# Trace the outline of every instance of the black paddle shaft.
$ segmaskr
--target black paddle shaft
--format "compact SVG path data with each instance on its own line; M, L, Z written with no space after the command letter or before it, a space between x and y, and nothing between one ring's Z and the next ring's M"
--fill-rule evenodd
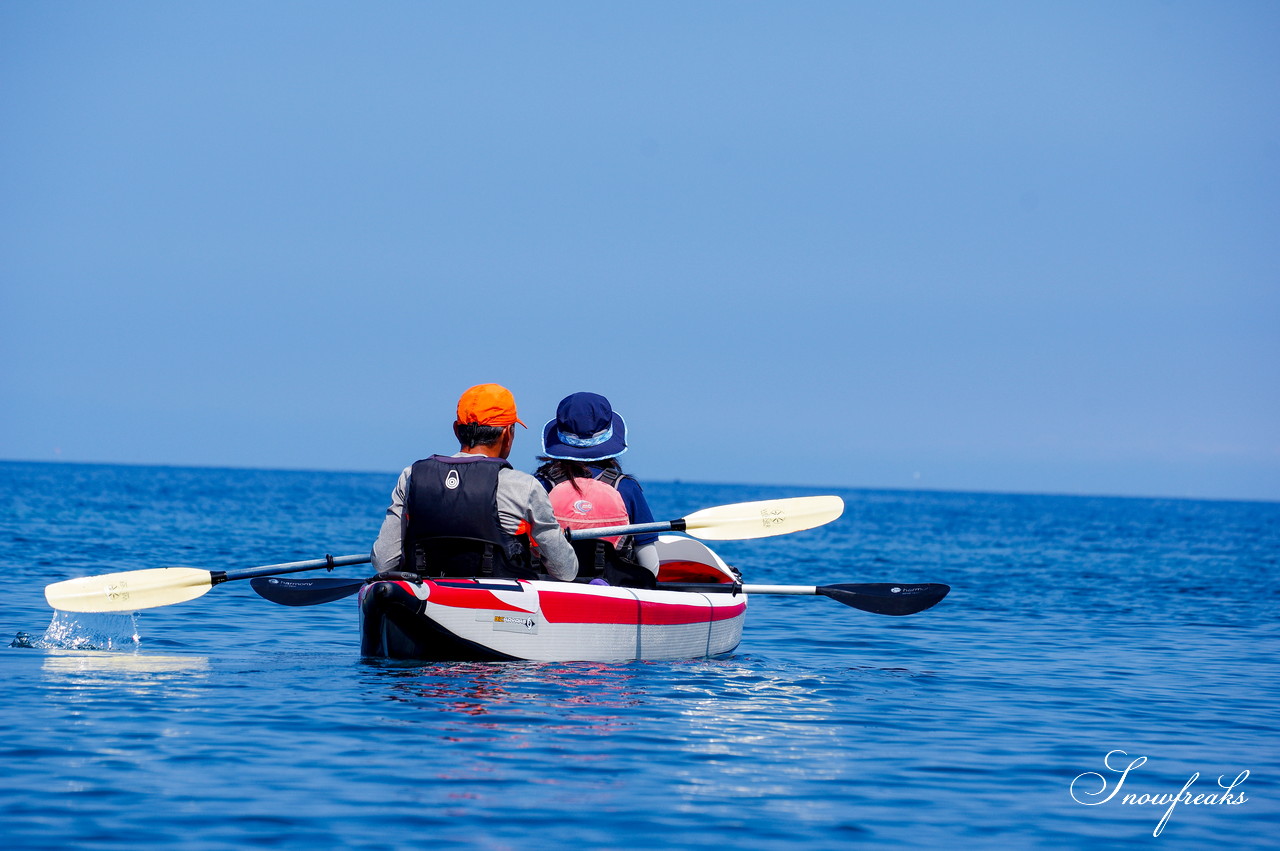
M211 571L211 585L215 585L228 581L278 575L320 569L332 570L336 567L370 563L371 555L361 554L342 556L334 556L327 554L324 558L227 571Z

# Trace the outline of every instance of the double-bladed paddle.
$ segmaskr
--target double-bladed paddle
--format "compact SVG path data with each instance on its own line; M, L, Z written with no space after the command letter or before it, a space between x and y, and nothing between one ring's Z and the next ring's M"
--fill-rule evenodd
M226 571L215 571L186 567L157 568L77 578L47 585L44 596L53 608L73 612L125 612L170 605L196 599L223 582L367 563L370 555L351 555ZM680 520L574 531L569 538L577 539L678 530L694 537L713 540L742 540L779 535L813 528L837 519L843 511L843 501L837 496L811 496L734 504L700 510Z
M899 616L917 613L932 607L942 600L950 590L949 586L935 583L917 584L872 583L819 586L692 583L659 583L656 589L698 593L744 593L750 595L809 595L824 596L863 611L879 614ZM363 579L319 578L310 577L298 579L256 578L251 584L255 591L270 601L289 606L306 606L327 603L356 593L367 581Z

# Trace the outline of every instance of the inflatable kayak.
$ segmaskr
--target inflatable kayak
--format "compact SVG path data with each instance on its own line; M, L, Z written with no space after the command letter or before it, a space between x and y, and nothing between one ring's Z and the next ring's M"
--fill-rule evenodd
M603 661L664 660L710 657L731 653L740 643L747 606L746 594L642 589L540 580L446 578L420 581L379 581L366 584L359 593L361 654L371 657L433 661ZM740 577L700 540L664 535L658 541L660 564L659 581L734 587Z

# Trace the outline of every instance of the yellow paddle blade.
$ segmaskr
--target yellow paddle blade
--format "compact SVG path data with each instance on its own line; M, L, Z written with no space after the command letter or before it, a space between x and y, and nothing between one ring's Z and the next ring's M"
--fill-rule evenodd
M742 540L787 534L821 526L840 517L844 508L843 500L837 496L814 496L741 503L704 509L693 513L684 518L684 531L697 538L712 540Z
M115 573L71 579L51 584L45 587L46 600L55 609L72 612L127 612L184 602L200 597L212 588L212 576L210 571L183 567L167 567Z

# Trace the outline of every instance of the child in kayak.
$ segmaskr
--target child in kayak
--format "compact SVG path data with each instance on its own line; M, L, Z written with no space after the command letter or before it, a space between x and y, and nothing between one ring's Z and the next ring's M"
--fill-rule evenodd
M653 522L652 514L637 479L623 472L616 458L627 449L624 421L603 395L582 392L571 394L559 403L556 418L547 423L543 431L544 454L538 460L544 462L534 474L548 492L555 518L565 528L580 529ZM658 535L652 533L572 542L579 562L578 579L588 579L593 583L635 587L655 587L659 565L655 543Z

